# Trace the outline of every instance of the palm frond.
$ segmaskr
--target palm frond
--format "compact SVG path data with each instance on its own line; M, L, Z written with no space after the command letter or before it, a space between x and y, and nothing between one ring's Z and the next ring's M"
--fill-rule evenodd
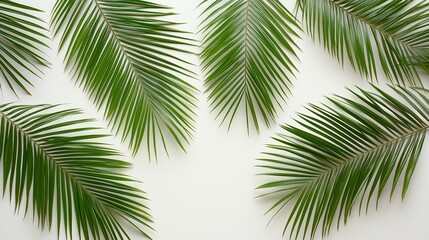
M62 32L60 48L67 46L66 57L66 64L71 70L78 81L99 107L105 107L105 115L113 127L122 132L123 139L128 139L135 155L142 143L146 142L149 155L157 154L156 144L161 141L165 148L165 134L170 134L183 150L194 132L195 88L183 79L195 76L188 69L189 64L182 59L182 54L187 54L186 46L193 44L191 40L181 35L185 34L174 27L178 24L163 19L172 15L168 8L162 5L140 0L58 0L53 10L52 21L55 36Z
M212 110L218 112L216 118L221 117L223 123L227 120L229 128L240 106L245 105L247 128L252 122L258 132L260 117L269 126L271 121L276 118L277 108L283 104L290 90L291 78L296 70L294 59L298 48L295 42L299 28L294 17L289 12L279 1L275 0L266 1L262 0L229 0L225 1L215 0L201 2L204 7L201 31L203 35L203 49L200 56L202 67L205 73L205 84Z
M421 66L420 59L429 59L429 15L429 3L425 1L416 2L412 0L350 0L346 1L340 0L298 0L298 6L302 11L307 30L312 37L322 42L325 48L343 64L344 58L348 58L352 66L363 76L370 79L378 78L380 67L390 82L402 85L410 84L414 86L420 86L421 82L418 70Z
M328 234L336 217L338 228L342 218L345 224L355 205L359 203L359 211L369 207L371 201L378 202L381 195L389 185L387 181L392 180L391 196L402 180L402 198L406 193L421 151L429 124L429 98L425 89L393 88L397 95L392 95L375 87L375 92L350 90L358 100L352 100L337 96L328 100L336 107L311 105L307 108L312 114L300 114L297 127L288 125L282 126L286 133L275 136L276 144L269 146L270 151L266 152L260 166L265 172L261 175L268 176L269 181L258 188L268 190L267 195L274 196L279 199L268 212L276 211L275 217L286 206L294 202L283 233L289 228L291 237L297 238L302 234L304 239L308 234L312 240L320 227L323 236Z
M132 186L137 181L117 171L129 167L129 163L119 160L120 154L109 146L100 142L105 135L99 133L100 129L90 126L91 120L81 118L80 111L72 109L62 110L55 106L47 105L34 106L16 105L0 105L0 159L3 163L4 193L8 191L18 210L23 204L26 213L31 206L41 228L48 227L50 230L55 218L59 234L62 226L66 233L66 238L73 239L73 230L76 223L79 234L78 239L130 239L123 227L123 221L130 223L131 227L138 229L145 237L150 227L151 219L147 208L144 204L145 198L142 191Z
M6 85L17 95L16 89L20 89L29 94L28 86L33 86L31 78L40 77L41 72L40 68L44 66L48 66L48 63L43 52L48 46L43 42L48 39L47 35L47 31L43 26L43 21L34 15L42 11L37 9L8 0L0 0L0 75L5 82L0 84L0 89L4 89L3 85Z

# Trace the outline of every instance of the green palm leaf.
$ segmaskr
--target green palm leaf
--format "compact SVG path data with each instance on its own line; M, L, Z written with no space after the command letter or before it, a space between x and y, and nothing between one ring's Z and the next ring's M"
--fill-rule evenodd
M128 139L135 155L142 143L146 142L150 156L157 153L156 144L161 141L165 148L165 134L171 135L183 149L190 139L194 131L195 88L182 78L194 76L187 68L188 63L181 59L181 54L189 53L183 48L193 43L187 38L180 36L185 33L174 28L178 24L162 19L172 15L167 7L141 0L58 0L53 10L52 21L55 36L62 32L60 47L64 48L67 44L66 63L80 83L99 107L105 106L105 115L113 127L122 132L123 140Z
M296 69L292 59L296 57L297 46L293 39L299 35L295 32L298 27L295 19L283 5L277 0L266 1L262 0L211 0L202 2L205 8L201 16L205 18L202 22L203 48L201 55L202 67L205 73L205 86L209 94L208 98L211 103L212 109L218 112L217 117L222 116L222 123L229 121L229 128L237 111L244 104L246 115L247 128L253 122L255 128L259 131L259 117L263 119L265 124L269 126L271 121L276 118L276 108L281 107L290 91L291 79Z
M269 146L270 151L266 153L260 166L267 171L264 175L269 176L270 180L258 188L269 190L268 195L274 195L279 199L269 211L279 212L293 200L293 207L286 222L285 231L289 228L296 239L302 232L304 238L309 234L312 240L320 226L323 236L329 233L331 226L337 217L337 228L342 218L345 224L354 206L359 202L359 209L368 208L371 200L378 199L387 187L388 180L392 180L391 196L402 180L402 198L406 193L414 170L417 163L429 124L429 100L426 89L416 89L394 88L398 96L391 95L375 87L376 92L361 91L351 91L359 100L352 100L337 96L328 100L336 107L311 105L308 109L312 114L300 114L299 127L288 125L282 127L287 132L274 138L277 143Z
M46 35L47 31L43 26L43 21L34 15L40 11L40 10L11 1L7 0L0 0L0 76L5 80L5 84L17 95L16 89L20 89L29 94L28 86L32 86L31 79L35 77L39 77L41 73L40 67L49 65L42 51L48 47L43 41L49 39ZM0 83L0 89L3 89L4 83Z
M421 65L420 61L429 58L429 10L429 4L425 0L415 4L413 0L347 0L299 0L298 4L303 13L304 22L310 35L322 42L325 48L343 64L344 58L348 58L355 69L363 76L372 79L377 78L379 74L379 66L390 81L402 85L409 83L413 85L421 85L418 69Z
M73 239L73 224L77 225L80 239L130 239L122 226L124 220L147 236L146 231L150 228L151 218L144 203L145 199L141 190L132 186L137 181L116 171L130 167L128 163L118 160L120 154L109 146L99 142L105 135L97 133L100 129L90 126L91 120L81 118L80 110L61 110L54 106L0 105L0 154L3 165L4 191L9 191L17 209L24 204L25 213L31 206L41 228L46 227L50 228L56 218L59 233L62 225L68 238Z

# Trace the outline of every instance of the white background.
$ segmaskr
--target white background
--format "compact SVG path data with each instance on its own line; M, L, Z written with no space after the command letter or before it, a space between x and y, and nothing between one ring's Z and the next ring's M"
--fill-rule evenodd
M281 129L277 126L262 130L260 135L254 134L247 135L244 122L236 122L228 133L225 127L219 127L219 123L209 111L205 96L201 93L195 137L186 154L174 149L170 152L170 158L160 157L157 162L149 162L142 152L133 159L127 150L126 144L121 144L118 137L107 139L117 148L126 153L127 159L135 164L134 169L128 172L145 183L141 186L148 194L157 232L152 235L156 240L281 240L282 225L287 216L283 214L266 227L270 216L263 216L272 202L265 200L255 200L256 193L253 188L262 183L262 179L255 176L257 172L254 166L265 144L270 143L270 137ZM404 239L425 240L429 239L429 160L429 144L425 145L407 196L403 203L397 194L390 203L387 193L381 200L378 211L372 208L367 215L354 213L346 226L341 226L339 231L333 230L328 240L381 240L400 240ZM285 112L279 115L278 123L291 123L297 111L303 111L303 106L308 102L316 103L324 100L323 96L335 93L349 96L344 87L356 85L369 87L347 64L343 69L319 44L314 42L303 33L303 40L298 42L302 50L300 55L301 63L297 63L300 71L294 84L293 93L288 102ZM21 95L19 101L26 104L47 103L68 103L68 106L83 109L87 117L94 117L98 119L101 126L108 126L102 119L103 114L96 109L87 97L64 70L62 63L62 55L57 53L57 38L49 54L52 65L51 69L46 69L44 78L35 84L35 88L31 90L33 96ZM0 201L0 239L8 240L47 239L57 239L56 232L40 231L30 215L25 218L22 212L16 213L6 197ZM198 22L197 0L163 0L158 2L173 6L178 13L177 20L186 23L184 29L195 32ZM44 10L43 17L47 23L54 0L33 1L28 0L22 2ZM19 100L5 90L4 96L0 97L0 103ZM203 90L201 81L195 81L195 85ZM137 234L131 239L142 239ZM198 59L194 58L188 60L198 63Z

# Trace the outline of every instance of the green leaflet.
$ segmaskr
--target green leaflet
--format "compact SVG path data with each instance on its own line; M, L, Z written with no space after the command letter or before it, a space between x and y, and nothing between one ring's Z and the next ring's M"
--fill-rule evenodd
M8 191L18 210L23 205L25 212L31 206L40 226L50 228L53 224L53 219L57 219L56 225L60 234L62 225L68 239L130 239L123 227L128 226L137 229L146 237L152 221L145 203L144 192L133 186L137 181L117 171L128 168L131 164L118 160L121 154L109 146L99 142L105 135L98 133L100 129L90 126L92 120L82 119L79 110L71 109L62 110L55 106L48 105L30 106L29 105L0 105L0 156L3 166L3 192ZM73 236L73 224L77 225L79 236Z
M345 224L353 208L359 205L359 209L367 209L372 198L378 200L380 196L388 187L388 180L392 178L391 195L401 185L404 198L421 151L429 124L429 104L428 91L424 89L393 88L397 95L392 95L375 87L375 92L360 90L350 92L359 100L352 100L338 96L328 99L333 106L319 106L311 104L308 109L312 114L299 114L298 126L283 125L284 132L275 137L276 144L270 145L259 166L264 169L263 175L273 177L269 181L258 188L268 190L263 196L274 195L278 201L268 210L276 215L286 206L292 204L292 210L286 221L284 234L289 229L291 238L298 238L301 232L304 239L308 235L312 240L319 229L324 237L330 232L332 224L339 226L341 219Z
M260 117L267 126L276 118L277 110L282 107L290 91L291 79L296 71L294 60L297 56L296 52L298 48L295 42L299 28L295 19L283 5L277 0L266 1L260 0L211 0L202 2L204 9L202 14L201 31L203 35L203 48L200 55L202 68L205 74L205 86L212 109L217 112L216 118L221 117L221 123L227 122L229 128L237 112L241 107L245 109L246 121L248 131L252 122L258 132Z
M370 79L378 79L380 68L389 81L403 86L409 84L416 86L422 86L418 70L429 58L429 9L429 3L422 1L416 3L412 0L393 0L389 1L379 0L298 0L297 4L302 11L304 23L310 35L321 42L325 48L343 64L345 58L348 58L352 66L363 76Z
M123 140L128 139L133 153L137 153L142 143L146 143L149 156L157 155L157 144L163 145L166 151L165 135L172 137L183 150L188 143L194 132L195 103L197 98L193 95L198 91L183 79L195 76L186 68L189 64L180 58L180 54L189 54L185 47L193 45L192 40L180 36L187 34L174 28L178 24L162 19L173 14L165 6L141 0L58 0L54 8L52 16L52 24L55 35L62 34L60 48L66 48L66 65L97 106L104 109L105 117L117 131L122 133Z
M42 72L39 68L49 66L43 51L49 47L43 42L48 39L47 35L47 31L43 26L43 21L34 15L40 11L40 10L11 1L5 0L0 0L0 77L2 81L0 84L0 89L4 89L5 84L18 96L17 90L19 89L30 95L28 87L33 85L34 78L39 78Z

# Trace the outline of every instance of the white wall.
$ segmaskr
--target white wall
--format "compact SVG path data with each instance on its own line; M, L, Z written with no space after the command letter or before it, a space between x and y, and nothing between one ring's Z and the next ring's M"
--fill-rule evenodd
M162 157L156 162L149 163L143 153L132 159L126 147L118 138L111 138L111 143L127 154L129 160L136 165L130 173L144 182L143 188L148 194L157 232L153 238L158 240L280 240L281 236L283 220L279 218L267 227L269 216L262 216L272 202L252 199L257 195L253 189L263 181L255 177L257 170L253 167L265 144L270 142L270 136L279 131L279 127L263 129L260 135L252 134L248 137L244 122L237 122L229 132L223 127L218 128L219 122L214 121L214 115L209 113L208 106L202 94L195 138L188 150L188 155L172 149L170 158ZM395 240L411 239L416 240L429 240L429 187L429 144L426 144L406 198L403 203L397 194L390 204L387 196L381 199L379 210L371 209L366 217L354 213L347 226L342 226L338 232L334 230L327 240L378 240L382 239ZM347 95L344 87L353 85L368 86L348 65L343 68L316 43L303 34L301 61L298 65L300 72L285 112L279 116L278 123L290 123L296 112L303 110L303 103L322 101L324 95L335 93ZM29 104L42 103L68 103L72 107L82 108L88 117L95 117L100 120L100 126L107 126L102 120L102 112L97 112L91 102L82 91L63 70L62 57L56 53L56 40L50 53L52 68L47 70L44 79L36 84L32 96L22 96L20 102ZM56 232L40 231L29 215L25 219L22 213L15 214L13 205L5 198L0 201L0 239L8 240L47 239L56 239ZM172 6L181 14L176 17L179 21L188 23L184 28L190 31L195 31L197 24L197 0L159 0L158 2ZM55 0L34 1L30 0L19 1L45 10L44 19L49 22L49 14ZM4 97L0 97L0 102L18 101L15 97L5 91ZM196 81L195 85L202 89L201 81ZM137 234L133 239L141 239ZM196 58L189 60L197 62Z

